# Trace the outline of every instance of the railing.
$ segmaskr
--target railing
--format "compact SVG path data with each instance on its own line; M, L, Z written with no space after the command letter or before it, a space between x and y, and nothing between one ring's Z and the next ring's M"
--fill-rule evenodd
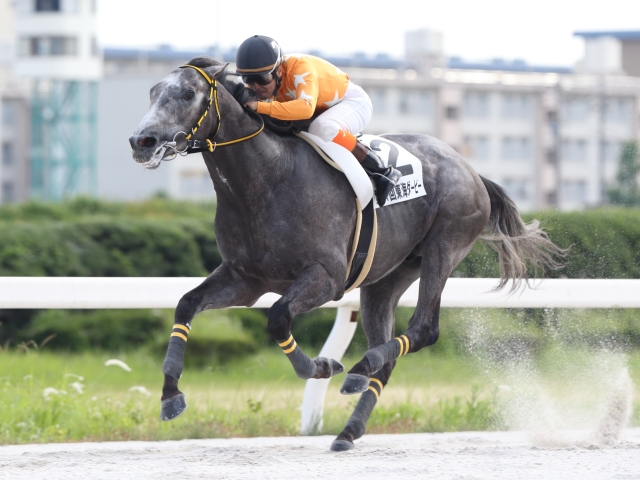
M200 284L204 278L184 278L46 277L0 277L0 309L96 309L175 308L182 295ZM482 279L450 278L442 294L441 307L509 308L640 308L640 280L568 279L545 280L534 284L535 288L520 290L510 295L507 288L498 292L492 291L498 279ZM337 316L332 330L319 355L340 360L351 341L357 325L355 312L359 310L359 289L345 295L341 300L329 302L322 308L337 308ZM330 380L307 380L303 399L301 432L305 434L314 433L321 428L325 394ZM417 304L419 293L419 282L415 282L400 299L399 306L413 307ZM280 296L276 294L266 294L257 301L254 307L269 308Z

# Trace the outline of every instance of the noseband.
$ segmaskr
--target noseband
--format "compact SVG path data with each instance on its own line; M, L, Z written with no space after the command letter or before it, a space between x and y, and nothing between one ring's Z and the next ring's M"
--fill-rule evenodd
M171 160L175 158L177 154L184 156L193 153L197 153L207 151L214 152L216 148L230 145L242 142L250 139L256 136L262 132L264 128L264 121L261 116L252 110L245 107L246 112L256 117L260 123L258 130L246 136L232 140L223 142L215 142L215 138L220 130L221 122L221 115L218 102L218 83L216 78L212 79L205 71L198 67L187 64L179 68L190 68L200 73L208 83L210 87L210 95L208 99L208 104L196 124L186 136L187 145L184 150L177 150L176 136L183 132L178 132L174 137L172 142L167 142L161 147L171 149L175 152L163 160ZM212 106L215 106L215 111L217 118L217 126L215 131L211 137L204 140L191 139L197 132Z

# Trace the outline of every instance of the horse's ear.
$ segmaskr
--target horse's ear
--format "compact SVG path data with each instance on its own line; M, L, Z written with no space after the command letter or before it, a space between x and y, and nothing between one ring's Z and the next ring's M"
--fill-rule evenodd
M224 76L229 65L229 63L226 63L222 64L208 67L203 70L213 79L218 78L221 76Z

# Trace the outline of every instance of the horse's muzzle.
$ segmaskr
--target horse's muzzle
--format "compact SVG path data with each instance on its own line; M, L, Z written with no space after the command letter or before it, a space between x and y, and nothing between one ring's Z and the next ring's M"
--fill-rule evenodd
M150 150L155 148L158 142L158 138L156 136L140 135L132 135L129 139L130 146L134 151L142 149L145 150Z

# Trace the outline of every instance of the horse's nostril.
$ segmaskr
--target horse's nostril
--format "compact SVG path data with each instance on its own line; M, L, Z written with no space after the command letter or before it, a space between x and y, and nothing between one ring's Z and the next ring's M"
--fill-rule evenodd
M141 137L138 141L138 145L144 148L149 148L153 147L157 143L157 139L155 137L151 137L147 136L148 137Z

